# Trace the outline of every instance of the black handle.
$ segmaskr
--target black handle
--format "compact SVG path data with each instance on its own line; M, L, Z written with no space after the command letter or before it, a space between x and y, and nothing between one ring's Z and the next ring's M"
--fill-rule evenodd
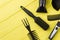
M46 0L39 0L39 8L41 6L45 7L46 3Z
M32 12L31 12L27 9L25 7L21 6L22 10L29 15L29 16L34 18L35 17Z
M37 24L42 28L45 30L47 30L49 27L49 25L44 21L40 18L39 17L35 17L34 19Z
M37 10L37 12L47 13L46 4L46 0L39 0L39 6Z

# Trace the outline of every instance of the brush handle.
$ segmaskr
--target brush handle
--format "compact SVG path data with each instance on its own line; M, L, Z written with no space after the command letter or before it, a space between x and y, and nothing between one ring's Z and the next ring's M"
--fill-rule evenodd
M36 23L42 28L45 30L47 30L49 27L49 25L39 17L36 17L34 18L35 22Z
M27 9L25 7L21 6L22 10L31 17L35 18L33 17L35 17L34 14Z

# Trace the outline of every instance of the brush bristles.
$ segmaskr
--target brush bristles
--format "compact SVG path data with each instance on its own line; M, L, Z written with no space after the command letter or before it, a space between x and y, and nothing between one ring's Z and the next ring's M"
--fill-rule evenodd
M29 32L28 34L29 38L32 40L40 40L36 32L35 31L31 31L35 39L32 38L30 34Z

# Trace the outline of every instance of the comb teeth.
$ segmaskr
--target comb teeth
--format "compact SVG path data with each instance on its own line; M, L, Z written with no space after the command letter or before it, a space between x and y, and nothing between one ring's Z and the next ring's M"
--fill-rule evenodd
M28 37L32 40L40 40L38 37L37 33L34 31L36 30L32 31L31 31L33 36L35 37L33 39L30 34L31 33L28 33Z
M36 39L39 39L37 33L34 31L32 31L32 32Z
M29 22L28 22L27 18L26 18L22 20L22 22L27 30L30 31L31 31Z

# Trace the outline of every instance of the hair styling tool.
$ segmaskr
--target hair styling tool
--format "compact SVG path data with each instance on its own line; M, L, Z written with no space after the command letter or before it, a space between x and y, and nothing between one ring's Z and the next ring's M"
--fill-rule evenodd
M60 14L56 14L58 15L48 15L48 17L47 17L49 21L59 20L60 18Z
M50 40L54 39L53 38L56 34L58 30L59 28L60 30L60 22L58 22L52 31L49 37Z
M39 8L38 6L37 12L47 13L47 10L45 6L46 6L46 0L39 0Z
M32 39L33 40L39 40L37 39L41 40L38 38L38 34L37 36L34 31L31 31L29 22L28 22L27 18L25 19L22 20L22 21L25 27L28 31L29 31L28 36L29 34Z
M31 12L22 6L21 7L26 13L27 14L34 19L35 23L36 23L40 26L42 27L40 28L44 28L42 29L47 30L49 27L49 25L44 21L40 18L33 15L32 12Z

